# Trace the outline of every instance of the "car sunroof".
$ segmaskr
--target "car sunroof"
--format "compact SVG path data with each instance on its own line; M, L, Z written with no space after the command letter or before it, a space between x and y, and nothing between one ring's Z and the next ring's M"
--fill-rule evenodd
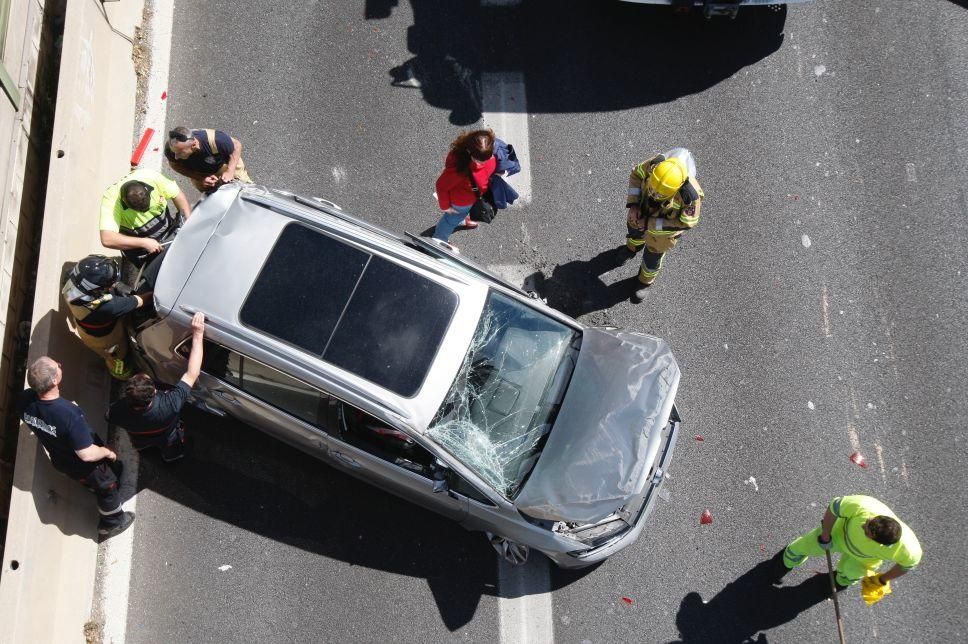
M457 306L457 296L452 291L402 266L360 250L303 225L292 222L284 228L239 312L242 323L299 347L339 367L403 396L412 396L419 390Z

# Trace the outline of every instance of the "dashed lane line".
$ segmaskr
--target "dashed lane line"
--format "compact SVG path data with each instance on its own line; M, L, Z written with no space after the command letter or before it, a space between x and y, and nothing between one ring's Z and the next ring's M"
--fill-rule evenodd
M500 138L513 145L521 165L521 171L507 180L521 196L514 206L529 204L532 196L529 144L529 130L525 88L523 74L516 72L503 72L501 73L483 73L481 79L482 101L482 119L485 125L493 129Z

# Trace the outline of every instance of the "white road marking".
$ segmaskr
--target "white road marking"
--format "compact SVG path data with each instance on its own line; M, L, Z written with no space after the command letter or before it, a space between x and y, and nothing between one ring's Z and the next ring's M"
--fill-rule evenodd
M832 334L829 315L828 290L825 283L822 287L822 309L824 333L825 337L830 338Z
M160 171L167 137L166 120L168 99L167 88L169 78L170 52L172 37L173 11L173 0L153 0L147 29L148 46L151 53L151 65L145 91L145 112L142 120L138 125L139 134L146 127L154 128L157 132L154 142L148 146L140 166ZM164 93L167 99L161 98Z
M482 119L485 125L493 129L498 137L512 145L517 153L522 168L520 172L506 179L521 196L514 206L529 204L532 197L529 143L529 131L524 78L522 73L509 72L507 73L483 73L481 82L482 94Z
M145 112L136 125L136 137L147 127L153 127L158 133L142 158L141 167L161 170L166 134L167 98L173 18L173 0L150 0L152 9L146 27L147 45L151 52L151 66L145 90ZM125 644L134 534L138 527L138 519L135 524L125 532L103 543L99 587L99 601L103 624L103 643L108 644ZM123 429L118 436L118 454L125 464L122 482L122 493L130 498L123 506L126 511L134 512L138 503L135 494L138 477L138 457Z
M513 566L498 556L498 572L500 639L501 644L534 644L554 642L554 628L552 616L552 601L550 591L550 572L548 560L539 554L533 553L523 566Z
M879 443L875 442L874 444L878 461L879 466L882 478L882 481L886 483L886 468L885 461L883 455L883 448Z
M103 640L105 644L123 644L125 641L134 534L139 525L137 517L135 523L126 531L104 542L101 548L101 566L99 584L99 599L100 609L103 619ZM137 503L136 493L139 469L139 456L133 448L125 431L120 428L116 430L117 440L116 453L124 465L121 484L122 498L129 497L123 505L124 511L135 512Z

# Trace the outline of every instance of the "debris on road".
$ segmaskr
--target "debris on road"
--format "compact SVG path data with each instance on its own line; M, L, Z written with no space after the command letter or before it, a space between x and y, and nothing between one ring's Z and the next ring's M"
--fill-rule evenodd
M621 599L624 603L628 605L632 605L634 604L634 600L624 595Z
M231 565L226 564L226 565L219 566L218 570L222 572L224 572L233 568Z
M758 492L759 488L756 480L755 477L751 476L746 480L745 479L744 484L751 485L753 486L755 491Z
M856 451L849 456L849 460L862 468L867 469L869 465L865 458L859 451Z
M700 519L700 524L703 525L712 524L713 520L711 513L708 509L704 509L702 513Z
M704 442L704 437L701 435L697 434L696 436L695 434L695 440L699 442Z

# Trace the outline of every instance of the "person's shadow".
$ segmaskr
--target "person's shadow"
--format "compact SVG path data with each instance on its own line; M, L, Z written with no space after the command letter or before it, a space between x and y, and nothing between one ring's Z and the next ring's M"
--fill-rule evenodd
M768 640L765 631L791 621L807 609L822 602L830 596L829 578L825 575L815 575L796 586L778 587L774 584L777 574L783 565L778 555L757 565L729 584L708 602L704 602L698 592L691 592L684 597L676 617L676 624L682 644L706 642L733 643L755 642L765 644ZM834 618L831 608L831 625Z
M536 273L528 277L525 282L534 284L541 297L545 298L548 305L574 318L589 313L609 308L624 300L628 300L638 287L637 273L639 258L633 258L623 246L603 251L589 260L576 260L557 265L549 278L542 273ZM630 265L629 276L611 284L605 283L602 276L626 264Z

